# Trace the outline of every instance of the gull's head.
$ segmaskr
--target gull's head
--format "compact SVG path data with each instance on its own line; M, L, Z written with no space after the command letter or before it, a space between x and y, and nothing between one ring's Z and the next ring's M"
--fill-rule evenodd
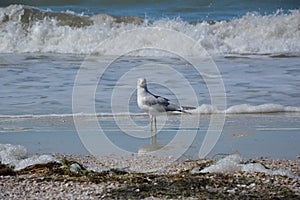
M137 82L137 87L144 88L148 87L147 86L146 79L144 78L139 78Z

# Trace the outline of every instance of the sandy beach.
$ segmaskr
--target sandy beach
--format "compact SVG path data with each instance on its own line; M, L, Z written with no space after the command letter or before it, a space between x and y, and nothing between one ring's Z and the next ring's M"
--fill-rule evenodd
M268 160L260 158L244 160L238 164L242 166L257 165L262 167L265 172L251 171L252 170L244 171L227 170L226 165L231 165L233 161L227 162L231 155L216 159L212 159L184 160L171 163L168 163L168 158L159 158L148 155L133 156L128 158L114 157L106 157L99 160L93 156L87 156L54 154L53 156L60 162L50 162L46 164L39 164L30 166L18 171L10 170L3 165L0 171L0 199L7 199L125 199L300 199L300 193L299 175L300 169L300 160ZM224 163L219 166L222 171L211 173L203 171L210 166L217 166L220 161ZM158 167L165 164L165 167L160 168Z

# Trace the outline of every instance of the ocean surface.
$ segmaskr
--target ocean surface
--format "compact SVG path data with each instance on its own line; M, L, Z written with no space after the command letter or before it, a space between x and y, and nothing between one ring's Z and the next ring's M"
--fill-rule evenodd
M289 159L296 159L300 153L300 1L191 1L96 1L90 0L69 2L65 1L20 1L20 4L12 4L8 1L1 1L0 9L0 144L24 145L30 154L40 153L95 154L100 155L119 154L121 149L130 154L156 152L192 158L237 152L246 157L263 157ZM157 117L158 130L156 134L150 132L149 117L138 108L136 101L136 80L140 77L147 77L149 90L182 105L196 107L187 114Z

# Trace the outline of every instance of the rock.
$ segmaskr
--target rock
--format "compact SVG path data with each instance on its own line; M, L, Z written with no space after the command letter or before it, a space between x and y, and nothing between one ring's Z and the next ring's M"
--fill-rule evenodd
M83 169L82 166L77 163L74 163L70 165L70 172L77 174L81 173Z

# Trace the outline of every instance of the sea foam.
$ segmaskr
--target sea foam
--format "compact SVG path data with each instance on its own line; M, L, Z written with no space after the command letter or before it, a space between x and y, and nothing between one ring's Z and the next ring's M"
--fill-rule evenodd
M216 107L212 105L204 104L200 106L193 110L188 110L193 114L216 114L220 113L233 114L254 114L275 113L296 113L300 112L300 107L285 106L278 104L274 104L268 103L270 104L253 105L245 104L235 105L230 107L225 110L220 110L216 108Z
M105 14L91 16L81 15L69 12L65 12L57 13L49 11L45 11L27 6L17 5L11 5L10 7L0 8L0 53L20 53L33 52L46 53L83 54L118 55L129 47L133 45L140 48L152 46L156 47L163 42L166 48L170 47L178 48L178 50L184 49L184 42L177 37L171 35L163 40L160 40L160 33L159 29L166 29L182 33L191 38L207 50L211 55L222 54L253 54L289 55L299 54L300 50L300 34L299 30L300 16L300 10L295 10L291 11L287 14L280 12L270 15L261 15L257 13L250 13L239 18L228 21L216 21L212 23L205 21L195 23L191 23L178 19L169 19L145 20L137 17L125 16L118 17ZM109 39L113 40L125 32L139 29L130 37L126 37L116 49L111 46L102 46L98 48L100 44ZM144 34L144 28L158 28L155 34ZM153 55L147 51L147 56L157 56L157 52L153 51Z
M214 164L207 167L198 172L201 173L233 173L238 171L249 172L257 172L264 173L270 175L275 175L288 176L293 178L297 178L291 171L283 169L274 170L268 169L266 167L259 163L243 163L243 161L242 156L241 156L237 154L234 154L227 156L224 158L219 160Z
M215 106L208 104L203 104L194 109L189 109L187 113L194 114L257 114L280 113L300 113L300 107L285 106L278 104L273 104L269 104L253 105L245 104L235 105L230 107L225 110L220 110ZM133 116L145 116L148 114L142 113L123 113L78 113L58 114L54 114L32 115L33 114L27 115L0 115L0 118L12 119L29 118L69 118L76 117L81 118L88 117L86 118L93 117L122 117L130 115ZM178 114L177 112L173 114Z
M14 168L14 170L20 170L32 165L38 164L42 164L50 162L59 162L57 159L50 155L36 155L29 157L28 157L27 153L27 149L23 146L19 145L5 144L0 144L0 160L2 164L5 164L10 166Z

